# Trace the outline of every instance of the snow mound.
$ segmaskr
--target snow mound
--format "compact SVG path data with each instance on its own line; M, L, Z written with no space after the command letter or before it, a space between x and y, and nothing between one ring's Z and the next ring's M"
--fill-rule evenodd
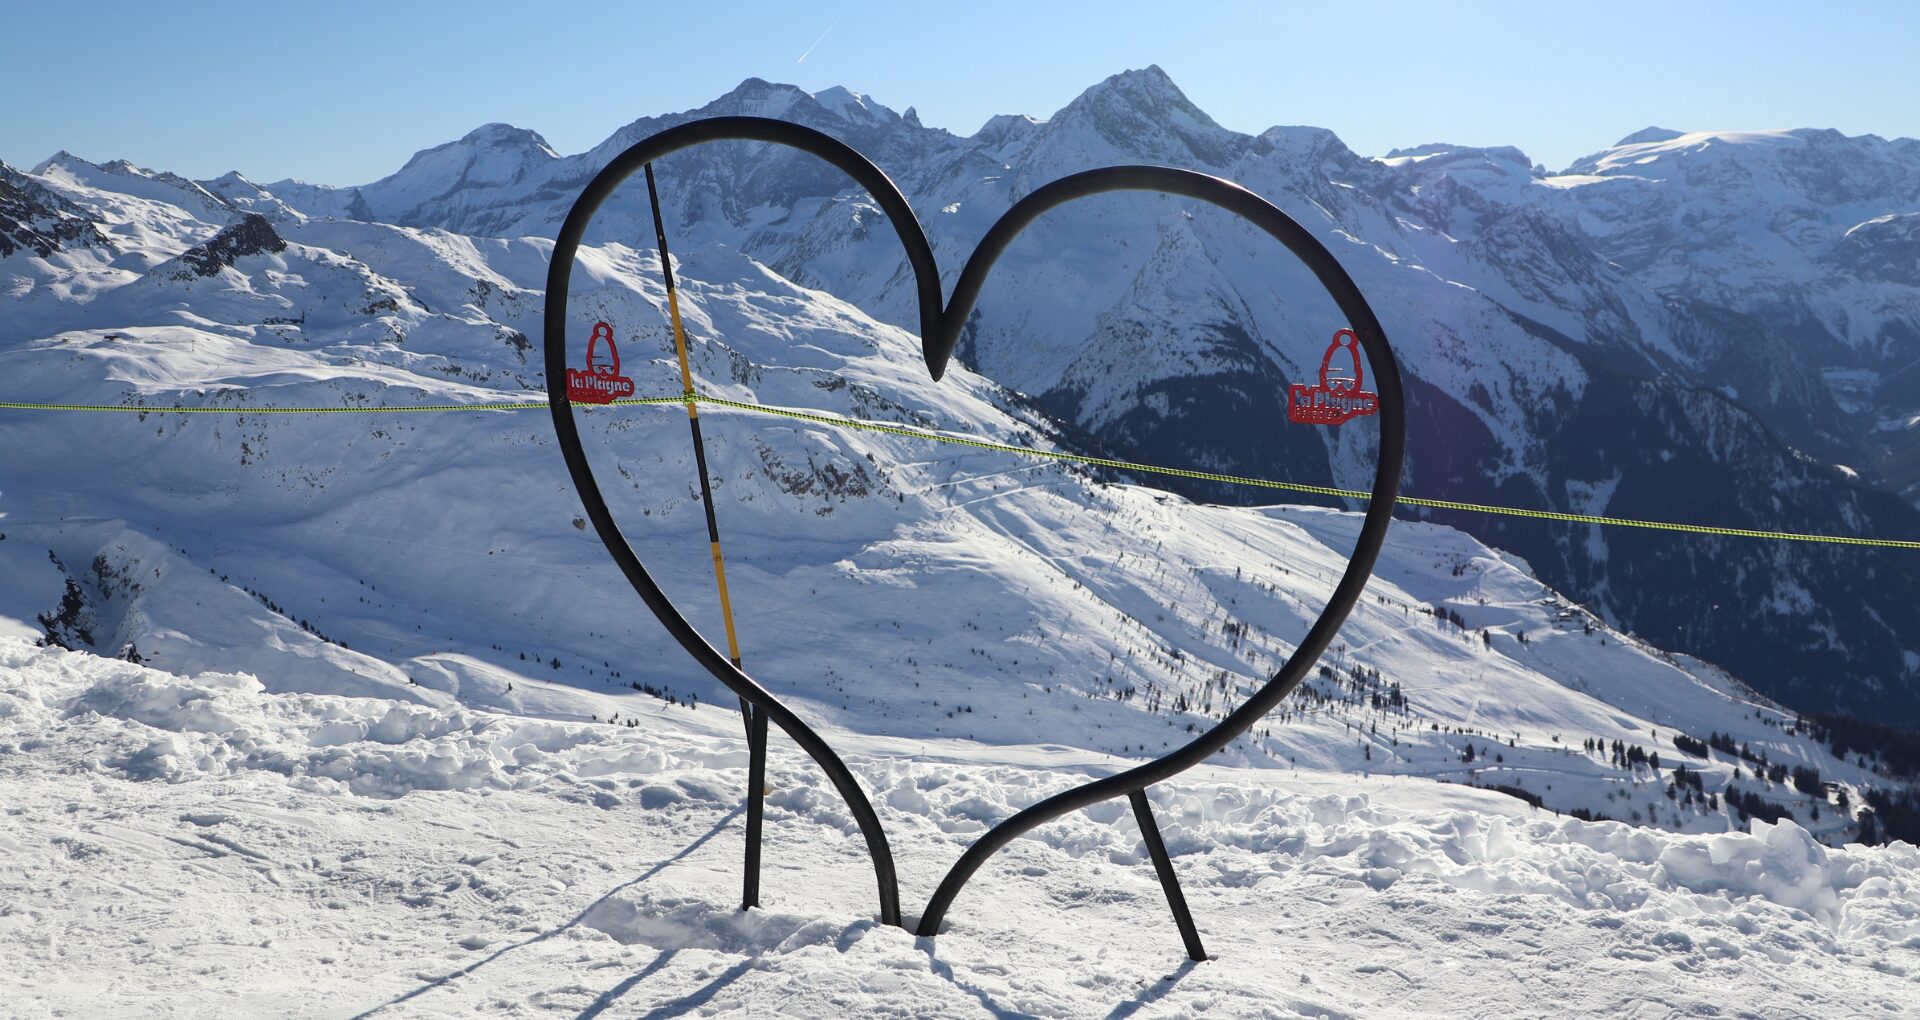
M270 694L262 682L246 674L202 673L187 679L113 660L100 660L86 688L70 698L44 691L38 694L38 717L99 729L128 750L98 758L98 766L131 779L180 783L256 770L287 776L305 789L390 798L424 790L518 789L558 776L650 775L666 768L669 761L630 728L575 726L389 700L306 694ZM60 653L24 654L25 642L8 638L0 671L29 666ZM0 714L14 716L29 704L16 687L13 699L0 700Z

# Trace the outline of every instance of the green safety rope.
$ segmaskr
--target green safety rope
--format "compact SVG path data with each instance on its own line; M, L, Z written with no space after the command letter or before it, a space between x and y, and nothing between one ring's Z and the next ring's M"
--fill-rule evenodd
M691 391L676 395L615 400L608 405L575 405L582 407L662 406L694 403L809 422L839 428L848 428L1035 458L1226 484L1361 500L1370 499L1369 492L1126 461L1002 443L908 427L730 400ZM1622 518L1404 496L1396 503L1433 509L1522 517L1572 523L1637 528L1721 536L1887 548L1920 549L1920 541L1809 534ZM481 403L459 405L270 407L210 407L62 404L0 401L0 409L85 412L221 414L294 414L405 413L482 411L503 412L549 409L548 401Z

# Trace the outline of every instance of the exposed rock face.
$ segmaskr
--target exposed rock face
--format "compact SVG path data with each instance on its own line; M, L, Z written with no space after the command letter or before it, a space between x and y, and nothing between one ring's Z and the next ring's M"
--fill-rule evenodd
M1920 212L1881 215L1848 229L1829 251L1827 261L1835 271L1862 279L1900 285L1910 285L1920 271Z
M214 276L223 268L231 267L237 259L250 255L285 250L286 243L263 216L250 213L243 215L208 241L185 252L179 259L185 268L175 278L184 278L188 275L207 277Z
M24 250L46 259L72 246L110 248L109 243L82 211L42 184L0 162L0 259Z

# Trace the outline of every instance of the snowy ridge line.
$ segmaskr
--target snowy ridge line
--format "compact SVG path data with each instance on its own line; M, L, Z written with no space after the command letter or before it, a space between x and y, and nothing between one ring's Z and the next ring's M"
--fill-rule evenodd
M619 399L600 406L656 406L695 403L840 427L850 428L1037 458L1236 485L1370 501L1370 492L1140 463L994 442L888 424L731 400L690 391L680 395ZM1610 517L1400 495L1395 501L1400 504L1453 511L1522 517L1568 523L1637 528L1730 537L1920 550L1920 541L1733 528L1719 526ZM443 405L318 406L314 407L211 407L54 404L0 401L0 409L155 413L316 414L546 410L551 406L546 400L536 401Z

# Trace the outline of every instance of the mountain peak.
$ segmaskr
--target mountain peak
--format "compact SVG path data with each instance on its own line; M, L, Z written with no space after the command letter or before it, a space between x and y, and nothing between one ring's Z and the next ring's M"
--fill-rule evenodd
M1424 164L1432 167L1461 168L1474 164L1498 167L1503 164L1526 175L1533 175L1535 166L1522 150L1514 146L1471 146L1446 143L1427 143L1418 146L1392 149L1381 160L1391 165Z
M733 89L719 98L723 100L732 97L757 95L766 93L770 91L787 90L799 91L796 86L771 82L757 76L749 76Z
M1111 76L1088 89L1067 107L1119 105L1143 111L1159 111L1180 110L1187 113L1207 127L1218 127L1211 118L1197 108L1159 65L1150 64L1145 68L1127 70Z
M534 169L562 158L536 132L497 122L481 125L458 140L416 152L398 172L359 189L373 215L402 217L417 209L424 202L440 198L454 191L477 184L495 184L522 180Z
M43 175L50 169L63 166L75 166L91 168L95 165L65 149L61 149L35 166L31 172L35 175Z
M706 115L727 114L780 117L802 99L817 101L815 97L794 85L770 82L758 77L748 77L737 86L699 111Z
M1108 82L1125 82L1143 88L1167 90L1175 95L1181 95L1179 88L1165 71L1158 64L1150 64L1143 68L1125 70L1109 78Z
M1478 146L1436 142L1404 148L1397 148L1389 151L1386 158L1423 157L1453 152L1481 153L1497 159L1531 165L1523 150L1511 145L1491 146Z
M1036 128L1047 122L1027 115L1000 114L991 117L973 136L974 140L995 147L1026 139Z
M843 86L835 86L812 94L812 98L824 108L850 121L872 123L876 122L883 123L901 119L892 110L874 100L871 96L854 91Z
M1682 137L1686 132L1672 130L1656 126L1649 126L1627 136L1615 143L1615 148L1631 145L1665 142Z
M530 147L553 151L543 137L531 129L525 129L501 122L490 122L474 129L459 139L460 143L476 146L521 148Z
M1259 136L1270 147L1270 151L1278 151L1295 155L1303 155L1351 152L1334 131L1322 127L1277 125L1268 129Z
M1077 124L1089 128L1117 150L1132 157L1159 161L1192 162L1217 167L1226 165L1252 142L1251 138L1229 131L1192 103L1164 71L1155 64L1145 68L1125 71L1110 77L1086 90L1048 123L1053 128L1071 131Z

